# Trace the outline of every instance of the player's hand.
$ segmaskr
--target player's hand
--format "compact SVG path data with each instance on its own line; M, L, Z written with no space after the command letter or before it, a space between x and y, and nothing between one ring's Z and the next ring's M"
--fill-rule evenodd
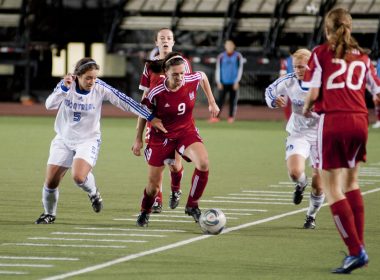
M233 90L235 90L235 91L239 89L240 85L239 87L239 83L234 83L233 86Z
M143 147L143 143L141 139L136 139L131 149L134 155L137 156L141 156L141 150Z
M223 90L224 86L223 88L223 84L219 83L217 83L217 86L218 90Z
M312 118L313 117L313 113L315 114L312 110L312 108L308 108L304 106L302 112L303 116L304 116L308 118Z
M275 105L278 107L285 107L287 103L287 98L285 96L279 95L281 96L277 96L275 100Z
M218 115L220 111L219 107L218 106L214 101L213 103L209 104L209 109L208 107L210 114L211 112L211 117L216 118Z
M75 75L74 75L70 73L68 73L68 74L64 76L63 80L65 87L70 88L71 85L75 79Z
M159 130L165 133L167 133L168 132L163 125L162 120L155 117L156 118L153 118L150 122L152 126L153 127L157 130Z

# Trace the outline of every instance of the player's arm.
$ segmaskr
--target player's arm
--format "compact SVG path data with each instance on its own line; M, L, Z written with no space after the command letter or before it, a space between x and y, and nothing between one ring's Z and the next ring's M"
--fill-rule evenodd
M279 78L266 88L265 93L265 99L268 107L271 108L285 107L287 103L287 91L285 83L282 78Z
M75 79L75 76L70 73L68 73L57 85L52 94L48 95L50 96L46 99L45 105L48 110L58 109L61 103L68 92L71 86L71 85Z
M217 114L218 116L220 110L217 104L213 95L209 81L205 73L200 71L199 73L201 74L201 79L200 84L207 98L209 106L209 110L211 114L212 117L217 117Z
M146 120L142 118L139 117L138 119L136 131L136 136L135 141L132 147L132 151L134 155L139 156L141 155L141 150L143 147L143 132L146 124Z
M303 108L303 115L306 117L311 117L312 115L312 108L319 95L319 88L310 88L310 89L306 96L305 101Z

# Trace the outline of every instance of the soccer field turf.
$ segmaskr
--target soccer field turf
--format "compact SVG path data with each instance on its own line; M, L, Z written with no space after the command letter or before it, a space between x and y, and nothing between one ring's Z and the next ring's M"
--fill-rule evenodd
M147 167L143 158L134 157L130 151L135 134L136 119L102 119L103 143L94 173L104 201L104 210L100 213L94 213L86 194L74 185L69 171L61 184L56 224L35 226L34 221L42 212L41 193L50 142L54 135L52 118L0 117L1 145L0 184L0 279L156 279L282 279L334 279L344 277L331 274L330 270L340 265L345 248L332 221L328 206L323 207L317 217L317 227L314 231L302 229L308 202L308 194L300 205L295 206L292 202L293 185L288 178L284 158L284 148L285 138L284 123L270 122L237 122L232 125L221 123L211 125L203 121L196 122L209 153L210 163L209 183L200 203L200 208L222 208L227 217L227 228L223 234L216 236L202 235L198 225L189 217L184 214L184 207L189 189L193 166L185 163L185 173L182 182L183 193L179 208L172 210L168 209L169 185L169 172L165 171L163 192L164 196L164 212L151 215L149 227L145 229L137 228L135 223L143 191L147 181ZM359 179L364 195L366 210L366 245L370 260L368 268L353 271L355 279L378 279L380 272L380 214L378 210L380 198L380 130L370 129L367 160L362 166Z

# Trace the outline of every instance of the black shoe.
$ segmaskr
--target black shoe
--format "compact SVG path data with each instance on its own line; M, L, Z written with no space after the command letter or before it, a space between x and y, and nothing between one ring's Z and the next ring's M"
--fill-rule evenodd
M304 229L315 229L316 225L315 220L316 219L311 216L306 216L305 222L303 226Z
M97 213L101 211L103 207L102 198L99 191L97 190L95 194L91 196L92 195L88 195L90 200L92 204L93 210Z
M48 214L46 214L42 213L39 218L35 221L35 224L53 224L56 218L55 216Z
M302 202L303 197L303 193L307 185L307 184L303 186L302 186L298 184L296 184L295 190L293 194L293 200L294 204L298 205L299 204Z
M343 261L342 266L333 270L332 273L341 274L349 274L354 270L358 268L360 268L367 265L369 261L368 255L364 249L361 249L361 250L358 256L346 256Z
M142 227L147 227L149 222L149 217L150 217L149 213L145 212L147 211L142 211L139 215L136 222L136 225Z
M162 202L158 201L155 201L152 207L152 213L161 213L162 211Z
M201 210L197 207L186 207L185 210L185 214L189 215L190 217L191 215L197 224L199 221L199 219L201 215Z
M183 191L179 190L177 191L172 191L170 196L169 199L169 206L171 209L175 209L179 204L180 199L182 192Z

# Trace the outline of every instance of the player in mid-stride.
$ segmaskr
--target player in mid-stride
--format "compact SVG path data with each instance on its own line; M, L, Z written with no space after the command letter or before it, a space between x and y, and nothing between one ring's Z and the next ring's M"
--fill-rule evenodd
M96 185L92 170L97 160L101 142L100 122L102 101L108 101L117 107L125 111L129 111L151 122L152 126L165 132L161 120L156 118L142 105L97 78L99 66L92 58L83 58L76 63L74 74L67 74L58 84L51 95L46 99L46 108L50 110L58 109L55 125L56 136L51 143L44 185L42 189L42 200L44 211L34 223L39 224L50 224L55 222L59 193L58 186L68 169L72 167L72 177L77 186L84 190L88 195L95 212L100 212L103 206L102 198Z
M354 270L365 266L370 261L365 249L364 234L365 217L364 212L364 203L358 181L359 163L366 160L366 144L368 137L368 111L366 106L365 95L366 89L375 94L380 94L380 79L376 76L374 68L366 52L351 35L352 29L352 18L348 11L342 8L337 8L330 11L324 19L324 23L327 42L314 48L304 79L305 84L310 90L305 100L303 111L304 116L310 116L314 105L314 111L320 115L317 138L319 158L319 169L324 190L337 229L350 254L344 258L342 265L331 272L339 274L347 274Z
M285 107L290 100L292 109L292 113L286 126L286 130L289 134L286 140L286 159L289 176L296 185L292 200L296 204L300 204L303 198L303 193L308 183L305 171L305 160L309 158L313 168L313 172L311 185L312 189L310 196L309 205L304 226L304 228L311 229L315 229L315 218L324 201L324 197L319 174L317 168L318 157L317 156L317 130L319 117L315 114L312 118L307 118L302 115L302 110L304 102L308 89L301 86L304 75L311 52L306 49L299 49L292 55L294 72L281 77L274 82L266 89L265 94L267 105L271 108Z
M202 212L198 206L198 201L202 195L208 181L209 169L208 153L195 125L192 113L195 103L199 85L201 86L208 100L210 114L214 117L220 112L213 96L207 76L202 72L186 73L185 64L185 60L179 53L173 52L166 56L162 63L166 78L149 92L142 102L160 118L168 132L165 134L155 129L151 130L150 140L145 150L145 157L148 163L148 183L145 189L141 205L141 212L137 219L137 226L143 227L148 225L149 219L153 204L161 186L165 164L173 164L175 160L175 151L181 154L185 160L192 161L195 167L191 182L191 187L187 202L185 209L185 213L193 217L197 223Z

